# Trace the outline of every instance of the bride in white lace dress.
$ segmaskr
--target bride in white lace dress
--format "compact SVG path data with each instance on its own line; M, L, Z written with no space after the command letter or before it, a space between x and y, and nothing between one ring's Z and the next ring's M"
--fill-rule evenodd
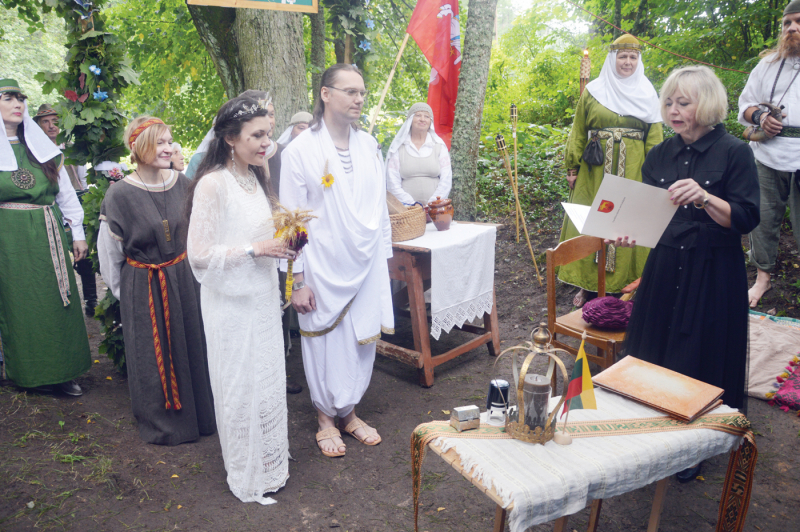
M264 156L270 142L267 134L271 126L264 103L245 97L238 97L226 103L218 112L214 128L215 138L198 170L189 195L194 201L189 205L190 219L187 252L194 275L201 284L201 305L208 351L208 361L221 447L230 490L242 501L270 504L276 501L265 495L283 488L288 478L288 442L285 373L278 278L275 259L295 257L281 241L275 239L268 196L269 187L264 168Z

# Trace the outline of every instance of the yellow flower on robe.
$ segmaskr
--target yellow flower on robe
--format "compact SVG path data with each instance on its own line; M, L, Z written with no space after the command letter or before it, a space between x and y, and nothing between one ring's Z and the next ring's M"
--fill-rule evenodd
M326 188L330 188L333 185L334 181L334 177L332 174L328 173L322 177L322 183Z

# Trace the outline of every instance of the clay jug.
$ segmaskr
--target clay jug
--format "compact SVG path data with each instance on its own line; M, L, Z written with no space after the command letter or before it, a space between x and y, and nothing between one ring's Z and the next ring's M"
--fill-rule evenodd
M436 200L432 201L428 204L428 214L433 222L438 231L445 231L449 229L454 213L454 209L450 199L442 199L438 195Z

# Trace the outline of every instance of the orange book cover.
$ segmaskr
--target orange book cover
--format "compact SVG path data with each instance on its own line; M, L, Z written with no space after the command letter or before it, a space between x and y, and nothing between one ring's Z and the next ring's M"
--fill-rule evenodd
M721 402L719 400L724 390L651 363L640 360L632 356L628 356L593 378L593 382L599 386L661 411L680 420L689 422Z

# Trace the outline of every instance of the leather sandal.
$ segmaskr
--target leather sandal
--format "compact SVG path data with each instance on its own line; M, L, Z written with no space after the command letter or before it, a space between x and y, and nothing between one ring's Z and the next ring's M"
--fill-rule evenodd
M361 438L354 432L358 429L364 427L369 427L364 421L357 417L344 427L342 427L340 422L339 428L353 437L361 443L365 445L372 446L378 445L382 441L381 436L377 434L374 436L367 436L370 437L377 438L376 441L371 442L367 442L365 438Z
M317 444L322 454L327 457L338 457L345 456L347 450L340 452L339 451L331 452L326 451L320 446L320 441L327 439L331 439L333 442L333 438L337 437L341 439L341 432L335 427L330 427L316 433L316 438ZM343 443L337 447L345 447L347 446Z

